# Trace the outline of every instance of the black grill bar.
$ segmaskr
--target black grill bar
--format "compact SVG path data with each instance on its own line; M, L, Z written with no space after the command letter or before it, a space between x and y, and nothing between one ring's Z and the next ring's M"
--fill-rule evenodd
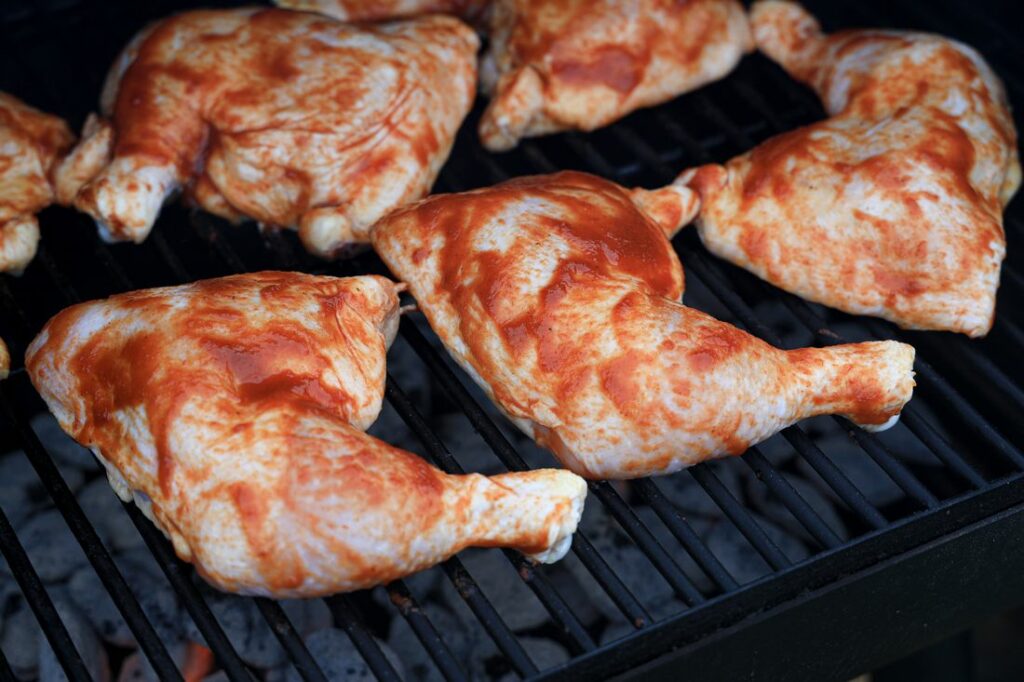
M568 640L571 649L576 654L596 648L594 642L584 627L559 594L533 564L519 553L508 550L504 550L517 572L538 597ZM432 461L447 473L459 474L466 473L440 439L430 428L420 413L389 374L385 388L388 401L422 443Z
M429 619L403 583L392 583L386 587L392 603L406 620L415 634L438 668L447 680L463 681L468 679L465 673Z
M340 622L352 642L379 682L400 682L401 678L376 641L363 623L360 615L350 596L346 595L335 595L325 600L334 615L336 622Z
M2 650L0 650L0 682L18 682L8 661Z
M820 517L781 474L776 471L756 447L751 447L742 459L755 474L784 504L825 550L841 545L841 539Z
M400 322L400 333L432 373L448 397L457 404L479 434L510 470L523 470L526 466L493 421L486 415L445 362L431 347L429 342L407 317ZM631 624L638 628L650 623L651 619L646 610L602 558L582 533L578 532L573 537L573 551Z
M164 680L182 680L181 676L163 643L142 610L140 605L94 529L86 518L73 494L30 426L27 416L18 412L5 393L0 395L4 416L10 429L18 434L27 457L96 572L155 671Z
M791 564L788 558L767 535L748 512L727 489L715 473L706 465L691 466L687 471L723 511L756 550L769 564L774 570L782 570Z
M665 498L653 479L641 479L633 481L633 489L651 507L674 536L690 554L698 565L718 586L722 591L727 592L737 589L738 585L733 577L701 540L675 507Z
M287 653L294 668L305 682L327 682L327 678L317 662L307 649L300 634L296 631L290 620L277 602L266 598L256 597L255 603L271 630Z
M69 679L75 682L88 682L91 677L66 628L60 618L38 574L32 565L6 514L0 508L0 548L28 604L34 613L47 639Z

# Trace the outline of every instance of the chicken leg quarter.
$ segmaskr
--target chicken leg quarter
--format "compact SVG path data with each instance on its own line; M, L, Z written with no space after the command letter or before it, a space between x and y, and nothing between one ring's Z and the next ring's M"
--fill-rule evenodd
M386 351L398 326L397 285L381 277L333 278L270 272L208 280L191 285L134 292L71 307L51 320L27 350L27 368L33 382L64 429L99 457L118 496L134 502L169 536L179 557L192 562L207 580L223 590L276 597L307 597L374 586L425 568L470 546L512 546L544 562L564 556L581 513L587 486L567 471L541 470L488 477L446 475L415 456L362 433L378 416L383 396Z
M297 228L306 247L327 258L367 240L368 227L393 208L426 195L449 152L457 130L470 106L475 92L477 37L470 28L453 17L435 16L377 26L353 26L316 14L261 8L188 12L168 18L140 32L114 64L100 101L105 118L92 120L81 143L57 174L59 198L94 216L105 239L141 241L146 238L164 200L179 187L203 209L232 220L250 217L265 225Z
M880 316L906 328L957 331L973 337L986 335L993 323L996 293L1005 247L1002 212L1021 182L1015 131L1002 85L975 50L951 40L928 34L875 30L844 31L824 36L814 18L794 2L756 2L750 15L758 47L797 79L815 88L831 118L778 136L723 165L708 165L682 174L680 182L698 192L703 203L696 223L702 240L712 252L799 296L853 313Z
M891 341L783 351L679 302L683 292L683 270L665 235L693 216L692 194L681 188L629 192L612 183L580 172L516 179L495 187L459 194L435 196L394 213L373 227L374 247L395 274L408 283L421 309L453 357L523 431L554 452L569 469L589 478L629 478L675 471L712 457L737 453L802 418L836 412L873 431L891 425L912 394L914 348Z

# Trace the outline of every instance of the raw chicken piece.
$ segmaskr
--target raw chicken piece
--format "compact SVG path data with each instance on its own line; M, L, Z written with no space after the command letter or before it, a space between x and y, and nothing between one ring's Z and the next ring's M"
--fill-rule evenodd
M679 302L683 287L681 266L665 236L689 215L683 197L671 188L641 195L642 203L612 182L574 172L512 180L496 187L453 195L438 195L393 213L373 228L373 246L395 274L407 282L419 306L451 354L525 433L553 451L569 469L589 478L628 478L672 472L712 457L738 453L797 420L814 415L840 413L870 431L889 427L912 394L914 348L892 341L783 351ZM679 209L659 225L638 207L645 204L667 208L673 199Z
M268 272L204 281L190 285L134 292L68 308L50 321L27 351L28 374L64 429L99 456L119 497L134 501L170 537L179 556L194 563L206 579L223 590L279 597L305 597L374 586L429 566L470 545L515 547L542 561L555 561L567 551L587 491L582 480L566 471L542 470L491 477L446 475L415 456L362 433L377 417L383 397L386 350L398 326L398 286L382 277L335 278Z
M53 202L55 196L48 176L58 159L74 143L74 137L64 122L60 118L38 111L10 95L0 92L0 272L20 274L36 254L40 233L35 214Z
M96 218L104 239L142 241L147 236L164 200L180 186L199 207L231 220L249 216L268 226L296 227L307 249L327 258L365 240L370 225L393 208L426 195L451 148L455 134L474 97L477 36L453 17L436 16L372 27L357 27L315 14L273 9L191 11L171 17L140 32L114 64L100 102L105 118L95 122L57 176L60 197Z
M344 21L375 21L420 15L430 13L445 13L454 14L472 21L479 20L491 0L302 0L273 0L278 6L290 9L317 12Z
M10 368L10 357L8 349L2 338L0 338L0 380L6 379L8 377Z
M702 240L712 252L799 296L853 313L881 316L907 328L957 331L973 337L985 335L992 326L1000 266L1006 249L1001 214L1021 180L1015 131L1001 83L973 49L949 39L925 34L875 30L844 31L826 36L801 6L786 2L758 2L751 11L757 46L794 76L817 90L831 119L778 136L724 165L711 165L684 173L679 180L700 193L703 203L697 224Z
M639 108L658 104L725 76L753 46L744 9L736 0L636 0L627 3L616 0L495 0L490 10L491 44L481 66L482 89L494 97L480 123L480 139L490 151L512 149L520 139L570 129L589 131L606 125Z

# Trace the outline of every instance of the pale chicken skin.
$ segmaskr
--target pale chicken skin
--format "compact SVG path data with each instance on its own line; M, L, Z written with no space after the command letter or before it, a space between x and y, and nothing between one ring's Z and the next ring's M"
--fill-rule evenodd
M261 8L186 12L144 29L114 63L101 99L102 118L91 121L82 141L57 174L59 197L95 217L104 239L141 241L146 238L165 198L180 188L199 207L233 221L249 217L264 225L296 228L308 250L328 258L366 241L369 226L393 208L426 195L448 155L457 130L475 97L477 35L455 17L435 16L375 26L355 26L311 13Z
M782 351L682 303L684 272L666 236L691 216L692 208L677 188L628 192L612 182L577 172L515 179L496 187L452 195L438 195L394 213L373 227L373 245L394 274L407 282L420 308L453 357L523 431L554 452L569 469L585 477L621 479L669 473L713 457L736 454L799 419L822 414L842 414L868 430L889 427L912 394L914 348L893 341Z
M73 145L74 137L63 120L55 116L41 112L10 95L0 92L0 272L20 274L36 254L40 236L39 227L35 214L54 202L54 193L49 176L58 159Z
M276 5L288 9L317 12L340 20L357 22L368 21L378 21L397 18L402 18L431 13L442 13L453 14L472 21L480 20L491 0L274 0Z
M813 17L793 2L757 2L752 9L752 24L758 47L797 79L815 88L831 118L778 136L724 165L712 165L685 172L679 181L699 193L703 204L696 223L703 241L712 252L801 297L853 313L883 317L905 328L961 332L973 337L986 335L993 323L996 293L1005 247L1002 212L1021 182L1017 138L1002 84L974 49L951 40L927 34L861 29L824 35Z
M118 496L135 502L172 540L175 550L215 586L232 592L279 597L307 597L374 586L432 565L471 545L515 547L541 561L557 561L567 550L582 510L586 487L582 479L566 471L544 470L490 476L448 476L414 455L363 433L380 412L385 378L385 352L398 326L398 285L375 276L340 279L292 273L267 272L203 281L190 285L133 292L68 308L51 320L27 350L29 376L64 429L99 457Z
M605 126L637 109L658 104L725 76L753 46L745 11L737 0L632 0L494 0L489 12L490 46L481 64L481 88L493 98L480 123L479 132L484 146L493 151L510 150L522 138L573 129L588 131Z

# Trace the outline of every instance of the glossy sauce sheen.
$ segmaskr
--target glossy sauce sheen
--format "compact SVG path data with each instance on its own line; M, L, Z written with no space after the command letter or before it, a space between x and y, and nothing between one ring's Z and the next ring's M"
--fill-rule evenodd
M135 292L69 308L50 321L28 350L26 369L64 429L103 458L113 487L124 500L134 498L170 537L179 556L195 563L202 576L224 590L272 596L312 596L373 586L427 567L470 545L508 546L543 555L575 529L585 492L583 482L563 472L541 471L510 475L496 483L479 476L447 476L413 454L392 447L361 432L377 418L383 396L386 348L397 328L398 286L382 277L334 278L268 272L205 281L185 286Z
M974 50L938 36L886 31L847 31L825 36L811 17L791 3L765 2L754 6L754 30L762 49L795 76L816 88L832 118L777 136L725 165L701 168L686 181L702 195L699 225L704 242L716 253L801 296L849 311L883 316L905 327L954 330L976 336L986 333L992 322L1000 263L1006 250L1001 211L1020 183L1016 135L1001 84Z
M394 273L409 284L419 306L453 355L523 430L556 453L571 470L588 477L625 478L672 471L710 457L736 453L801 416L831 412L847 414L865 424L881 424L897 413L909 396L912 349L901 344L866 345L788 355L739 330L681 304L682 271L662 228L635 206L631 194L609 182L578 172L517 179L488 189L433 197L391 215L373 228L373 245ZM864 385L875 390L873 401L862 400Z

